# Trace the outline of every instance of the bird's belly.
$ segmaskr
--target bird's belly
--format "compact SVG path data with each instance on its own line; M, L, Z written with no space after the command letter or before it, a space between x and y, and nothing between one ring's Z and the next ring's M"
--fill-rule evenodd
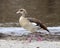
M29 31L34 32L38 31L37 30L37 28L35 28L35 26L28 24L30 25L26 25L23 27Z

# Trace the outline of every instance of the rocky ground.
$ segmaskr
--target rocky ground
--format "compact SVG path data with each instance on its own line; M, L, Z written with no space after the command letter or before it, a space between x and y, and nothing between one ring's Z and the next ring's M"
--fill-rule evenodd
M0 48L60 48L60 36L52 35L48 35L47 34L45 35L40 34L42 35L39 34L38 36L41 36L43 40L42 41L38 41L37 42L36 37L33 37L32 41L30 42L26 39L29 38L30 35L34 35L32 34L27 35L17 36L9 35L1 33L0 34Z
M21 40L19 41L23 40L27 40L31 35L36 35L37 34L37 36L33 36L32 39L33 40L38 40L35 38L40 37L41 37L43 41L60 41L60 35L52 35L46 34L36 33L32 34L34 33L27 34L29 35L16 36L12 34L13 35L9 35L1 33L0 34L0 39L9 40Z

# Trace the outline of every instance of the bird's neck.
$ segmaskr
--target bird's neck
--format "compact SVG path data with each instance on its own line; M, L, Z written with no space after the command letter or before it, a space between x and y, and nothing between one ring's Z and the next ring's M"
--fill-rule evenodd
M20 15L24 17L27 15L25 14Z
M22 14L19 20L24 19L25 18L25 14Z

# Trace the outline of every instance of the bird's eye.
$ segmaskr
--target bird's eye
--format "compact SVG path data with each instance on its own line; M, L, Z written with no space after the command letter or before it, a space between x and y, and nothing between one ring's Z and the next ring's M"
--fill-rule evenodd
M24 10L19 10L22 11Z

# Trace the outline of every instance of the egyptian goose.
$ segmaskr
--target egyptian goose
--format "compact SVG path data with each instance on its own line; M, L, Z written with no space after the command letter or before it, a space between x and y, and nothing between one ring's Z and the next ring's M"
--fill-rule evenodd
M49 32L49 31L45 25L39 20L34 18L28 18L26 17L27 13L28 12L24 9L22 8L20 9L15 13L19 14L20 12L21 16L19 19L19 22L21 26L22 27L26 29L31 32L37 32L38 29L42 28L47 31Z

